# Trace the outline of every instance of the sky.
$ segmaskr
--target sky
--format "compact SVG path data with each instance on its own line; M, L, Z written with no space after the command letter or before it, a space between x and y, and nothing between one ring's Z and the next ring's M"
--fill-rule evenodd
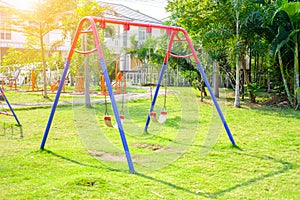
M112 3L122 4L135 10L137 10L141 12L142 13L155 18L159 20L161 20L169 16L169 15L165 10L165 8L167 4L167 0L102 0L100 1Z
M167 0L100 0L100 1L112 3L122 4L135 10L137 10L141 12L142 13L155 18L159 20L161 20L169 16L169 15L165 10L165 8L167 4ZM18 8L23 9L27 9L31 7L34 1L38 1L36 0L4 0L14 5Z
M33 4L36 0L4 0L4 1L9 3L10 4L14 5L19 9L24 9L26 10L31 8Z

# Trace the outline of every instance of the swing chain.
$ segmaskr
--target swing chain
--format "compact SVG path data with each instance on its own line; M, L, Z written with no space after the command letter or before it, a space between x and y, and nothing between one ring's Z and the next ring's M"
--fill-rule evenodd
M164 101L164 105L163 109L166 110L166 106L167 94L167 86L165 83L165 88Z
M125 80L123 77L122 95L122 104L120 114L123 115L124 115L124 105L125 91ZM123 76L124 78L124 73ZM122 85L122 80L121 83Z
M153 98L152 93L152 86L150 84L150 93L151 103Z
M164 105L163 109L166 110L166 106L167 96L167 74L165 74L164 85L165 89L164 98Z
M108 115L108 108L107 103L106 90L104 94L105 96L105 115Z

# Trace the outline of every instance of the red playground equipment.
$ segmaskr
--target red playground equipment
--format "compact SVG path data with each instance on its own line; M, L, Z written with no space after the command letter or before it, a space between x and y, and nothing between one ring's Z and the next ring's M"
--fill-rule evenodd
M31 92L38 91L38 86L36 81L35 70L33 69L31 69L30 74L30 81L28 85L28 89L27 91Z
M0 115L4 115L14 117L18 125L21 126L21 125L15 113L8 100L4 93L4 92L0 86L0 104L1 106ZM10 113L4 109L4 105L3 105L2 101L5 101L9 108L11 112L12 113Z
M59 85L61 80L60 79L56 81L51 83L50 85L51 89L52 94L53 93L57 90L58 90ZM65 83L63 86L63 92L65 92Z

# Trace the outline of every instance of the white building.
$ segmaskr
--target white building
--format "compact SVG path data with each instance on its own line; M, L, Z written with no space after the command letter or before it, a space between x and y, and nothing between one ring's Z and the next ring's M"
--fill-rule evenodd
M128 71L131 70L136 70L137 66L133 66L129 55L126 55L122 52L125 47L130 47L130 37L136 34L136 40L141 41L139 42L145 41L147 36L146 29L141 27L131 27L127 34L121 27L116 26L116 33L113 37L105 36L106 47L113 50L115 55L120 55L120 69ZM100 5L111 8L114 11L108 10L105 13L105 18L117 19L122 20L139 22L146 23L150 23L161 24L161 21L132 9L126 6L119 4L108 3L104 2L98 1ZM18 32L14 32L0 29L0 61L2 60L3 56L7 54L7 50L11 47L22 50L26 41L26 37L22 33ZM43 38L45 43L48 48L54 42L61 39L62 35L61 30L53 30ZM58 47L57 51L67 52L71 45L71 39L67 39L62 46ZM4 22L4 18L8 18L11 16L5 16L0 10L0 27L7 27L11 25ZM13 6L15 0L0 0L0 5ZM153 36L160 36L161 33L157 30L153 30L151 34Z

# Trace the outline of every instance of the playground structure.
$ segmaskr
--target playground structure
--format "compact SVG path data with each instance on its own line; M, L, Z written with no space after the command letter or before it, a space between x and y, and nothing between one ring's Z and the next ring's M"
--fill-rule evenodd
M31 74L30 78L30 82L28 84L28 90L26 91L32 91L30 92L38 91L38 85L36 79L35 70L33 69L30 70L30 76Z
M50 85L51 89L52 94L53 93L57 90L58 90L59 85L61 81L60 79L56 81L51 83ZM63 84L63 92L65 92L65 84Z
M2 66L2 73L0 73L0 82L2 90L11 90L23 92L36 92L41 91L41 88L40 90L38 85L42 83L37 81L41 79L42 75L41 71L37 70L37 65L34 63L19 67L13 66ZM53 92L58 89L59 81L60 80L58 74L60 74L58 69L56 70L50 71L50 70L46 72L47 82L47 83L50 82L49 86L50 86L52 92Z
M76 53L86 55L96 52L99 60L104 78L107 88L117 125L130 172L134 173L135 171L131 156L127 142L120 115L117 107L116 102L112 88L111 81L108 74L106 64L104 58L103 50L101 47L97 28L102 29L106 27L106 23L109 23L123 26L124 31L129 31L131 26L140 27L145 28L147 33L151 33L153 28L164 30L170 38L167 47L167 49L161 69L154 94L146 121L144 131L147 131L152 115L149 113L153 112L154 108L161 84L165 70L167 67L169 57L180 58L186 58L193 57L208 89L213 102L229 138L232 144L236 146L235 142L225 119L218 103L214 95L202 66L190 39L185 29L179 27L167 26L155 24L147 24L135 22L107 19L96 17L85 17L79 22L75 36L66 61L61 79L64 80L67 74L73 54ZM50 129L63 86L63 82L60 82L56 96L49 116L40 147L43 150L50 130ZM77 50L76 48L79 37L79 35L91 34L94 40L95 48L90 50L84 51ZM187 55L175 55L171 53L172 45L177 42L185 42L188 44L191 54ZM86 29L83 27L89 27Z
M117 59L115 69L115 81L111 86L115 88L114 94L121 94L126 93L126 80L121 71L119 71L119 67L118 67L119 62ZM100 90L102 95L107 95L107 87L105 83L105 79L104 75L100 75Z
M0 110L0 114L2 115L11 116L9 117L14 117L18 125L21 126L19 119L18 120L17 116L14 111L5 94L3 90L2 89L1 87L0 90L0 102L2 110ZM10 113L4 109L4 106L1 100L5 101L8 106L9 110L10 108Z
M18 86L26 85L28 87L26 91L29 92L33 92L38 91L38 82L37 84L35 69L31 67L27 67L22 66L24 67L19 67L12 72L11 72L9 68L4 75L3 73L0 77L1 85L2 90L5 90L5 86L8 86L8 89L17 91L18 89L19 91Z
M9 79L9 86L11 90L13 90L11 89L17 90L17 80L19 76L21 71L21 67L19 67L14 73L12 77L10 78Z

